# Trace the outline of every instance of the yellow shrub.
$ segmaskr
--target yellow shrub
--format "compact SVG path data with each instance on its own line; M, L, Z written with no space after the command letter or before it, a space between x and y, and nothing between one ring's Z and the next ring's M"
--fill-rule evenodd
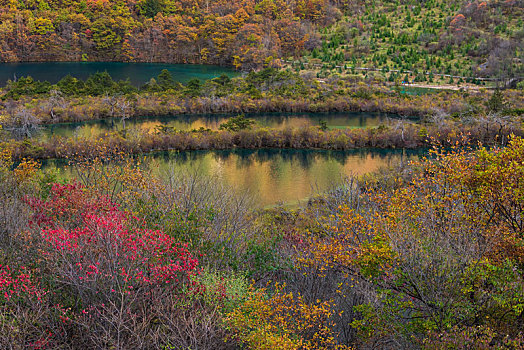
M233 311L226 315L226 324L231 332L231 336L245 345L252 349L277 349L281 350L304 349L350 349L346 346L337 344L332 329L334 325L330 320L333 314L331 302L317 300L315 304L307 304L300 295L296 296L283 290L285 286L277 284L273 296L268 296L266 289L256 289L252 288L244 303Z

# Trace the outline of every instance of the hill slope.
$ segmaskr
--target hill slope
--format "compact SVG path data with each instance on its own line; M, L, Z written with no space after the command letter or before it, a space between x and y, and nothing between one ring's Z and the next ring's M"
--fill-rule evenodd
M218 0L32 0L26 1L0 0L0 62L65 60L70 61L90 60L143 61L183 63L210 63L235 66L244 69L258 68L265 65L279 65L281 58L306 58L299 64L316 63L324 69L360 67L376 68L385 72L384 77L391 81L403 79L405 70L411 70L410 78L434 80L437 73L474 77L508 77L522 75L522 57L524 50L524 3L520 0L465 1L457 0L391 1L268 0Z

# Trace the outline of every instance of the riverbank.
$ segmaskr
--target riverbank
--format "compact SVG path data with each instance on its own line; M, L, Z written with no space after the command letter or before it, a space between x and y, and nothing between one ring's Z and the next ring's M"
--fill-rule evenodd
M467 110L463 107L467 103L459 96L449 96L445 93L434 98L427 96L418 96L410 97L390 95L374 95L364 98L350 95L329 97L321 101L308 98L289 98L277 96L268 96L256 99L244 94L220 97L181 98L176 96L152 94L147 94L134 96L125 114L125 118L133 118L147 116L157 117L198 114L291 113L366 112L388 113L409 116L428 116L441 109L447 113L459 113ZM81 122L111 118L122 118L122 113L116 108L112 109L105 98L101 97L68 98L66 106L55 108L53 112L54 118L50 115L48 99L25 99L14 102L10 107L17 109L24 108L35 117L38 124L52 124L72 122ZM4 115L4 124L17 117ZM457 101L453 106L452 101Z
M9 149L15 159L31 158L36 159L62 158L69 159L90 157L97 154L99 149L112 149L128 154L135 154L173 150L183 151L196 150L258 149L262 148L297 149L348 150L362 148L372 148L395 149L401 148L412 149L427 147L436 142L445 145L452 145L467 139L471 142L481 142L485 144L504 143L511 134L524 135L521 125L517 123L500 124L495 120L490 122L466 124L445 119L437 124L419 124L397 119L388 125L384 124L378 127L361 129L344 129L324 130L319 127L311 127L276 129L258 128L235 131L222 130L218 131L207 130L177 131L167 130L150 133L138 128L109 133L95 137L83 137L71 138L54 136L45 140L27 139L17 141L10 140L0 143L0 148Z
M390 88L383 86L336 78L320 82L316 78L301 76L292 72L267 69L262 71L231 79L225 76L205 81L193 80L185 85L173 81L168 72L138 89L125 82L114 82L107 73L93 76L84 82L70 77L54 85L30 80L21 80L6 87L0 95L0 124L13 128L29 127L44 124L76 122L109 118L127 118L143 116L172 116L186 114L226 114L288 112L373 112L390 113L406 116L428 117L436 115L460 116L485 114L491 112L487 103L494 93L483 89L475 92L451 91L414 95L402 91L402 86ZM506 90L501 93L501 107L511 113L522 113L524 106L521 90Z

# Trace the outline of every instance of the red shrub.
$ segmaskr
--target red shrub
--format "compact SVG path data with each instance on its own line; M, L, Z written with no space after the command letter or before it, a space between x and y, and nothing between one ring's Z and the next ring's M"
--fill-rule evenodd
M118 292L134 290L141 288L151 289L158 286L171 285L179 287L197 272L198 260L192 257L187 247L176 243L173 238L161 232L143 229L140 220L121 210L105 198L91 198L79 183L63 185L54 184L48 200L29 199L28 202L35 212L33 223L42 228L41 235L43 239L45 260L49 263L59 279L79 291L81 296L98 299L102 296L108 297L110 292ZM89 303L94 300L82 300Z
M177 245L172 238L159 231L127 228L127 214L115 209L102 215L94 214L83 214L84 226L71 230L61 228L43 229L42 235L49 248L44 255L59 268L58 272L65 275L71 285L80 286L94 290L95 284L100 288L108 290L125 287L129 289L155 285L174 284L180 285L196 272L198 261L194 259L185 246ZM96 289L97 293L103 292Z
M0 265L0 302L9 302L13 299L29 296L35 297L37 300L41 300L41 297L46 293L34 285L31 280L29 272L23 267L18 271L12 271L10 267Z
M53 315L63 312L58 306L54 307L48 303L49 293L36 285L32 276L26 268L15 269L0 265L0 320L0 348L4 349L38 349L51 347L56 339L56 334L60 332L60 329L53 320Z
M163 326L158 320L162 318L151 309L152 305L162 305L187 300L186 297L200 291L191 277L199 272L198 261L188 250L186 245L179 244L171 237L162 232L144 229L142 222L104 198L92 198L78 183L67 185L54 185L48 200L27 199L35 213L33 223L38 230L39 244L45 277L53 287L55 302L63 304L71 316L66 318L72 324L70 339L80 337L84 345L103 348L111 347L126 348L138 342L158 345L157 341L149 338L158 335Z
M52 185L47 201L39 198L26 198L26 201L34 211L34 216L31 224L43 227L57 227L62 226L71 227L75 227L83 222L84 216L87 214L109 212L117 210L117 206L109 201L106 197L100 196L89 196L83 186L77 182L63 185L56 183Z

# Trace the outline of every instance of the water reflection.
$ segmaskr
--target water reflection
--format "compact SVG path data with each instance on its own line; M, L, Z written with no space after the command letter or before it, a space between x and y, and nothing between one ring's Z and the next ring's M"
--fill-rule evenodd
M395 118L397 115L380 113L345 112L343 113L291 113L247 114L248 118L254 119L259 126L277 129L292 128L314 125L320 125L321 122L325 122L328 128L334 129L339 128L360 128L378 126L388 118ZM143 132L155 132L160 126L173 128L180 130L190 130L202 128L218 130L220 125L229 119L232 115L213 115L183 115L167 117L139 117L126 120L127 129L136 129ZM54 135L68 137L91 137L122 129L121 119L116 118L101 120L80 123L69 123L49 125L41 130L40 137L45 139Z
M340 183L344 176L359 175L375 171L382 167L388 166L417 158L420 152L411 152L399 150L358 150L349 152L327 151L263 149L259 150L207 151L175 152L164 152L146 156L144 161L158 174L167 170L182 171L195 171L201 174L215 177L217 181L221 181L233 187L238 191L248 191L257 197L257 202L262 206L272 205L280 202L290 203L305 199L316 191L325 191L335 184ZM49 162L46 167L62 167L64 176L71 176L71 170L56 163Z

